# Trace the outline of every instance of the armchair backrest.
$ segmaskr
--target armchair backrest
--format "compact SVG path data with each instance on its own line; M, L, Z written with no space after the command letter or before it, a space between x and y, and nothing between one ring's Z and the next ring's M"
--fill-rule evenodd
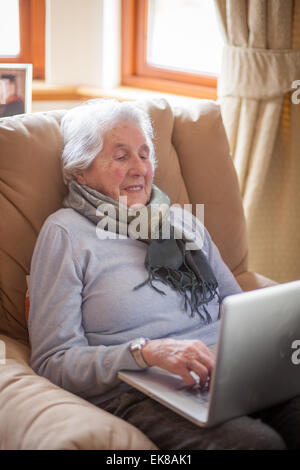
M49 112L24 115L0 119L0 166L1 170L0 187L1 196L0 217L1 246L0 251L0 280L1 292L0 315L0 333L28 342L28 337L25 316L26 277L29 273L32 254L39 231L46 218L60 207L67 190L61 175L60 157L63 144L59 126L60 121L65 111L51 111ZM239 187L218 105L212 101L199 100L193 105L177 108L173 108L163 99L136 103L149 112L153 123L158 164L155 176L155 183L170 196L171 203L192 204L193 211L198 203L205 204L205 225L219 248L224 260L236 276L247 269L247 242L245 221Z

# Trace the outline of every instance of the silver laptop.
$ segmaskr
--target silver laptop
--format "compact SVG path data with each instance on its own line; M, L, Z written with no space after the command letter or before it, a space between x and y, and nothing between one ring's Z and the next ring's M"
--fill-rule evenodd
M222 303L220 329L218 343L210 348L216 352L216 364L211 379L209 390L201 390L199 386L190 387L186 385L182 378L157 367L139 371L119 371L119 378L193 422L200 426L212 426L238 416L249 414L288 400L300 394L300 367L295 346L300 343L300 317L300 280L226 297Z

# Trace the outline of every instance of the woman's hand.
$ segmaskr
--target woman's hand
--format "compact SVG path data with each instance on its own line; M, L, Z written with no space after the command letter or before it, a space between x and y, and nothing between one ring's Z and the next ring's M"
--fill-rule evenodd
M209 350L207 346L202 342L198 340L157 339L147 342L142 349L142 354L146 362L151 366L157 366L170 372L181 376L188 385L193 386L196 382L190 373L191 370L200 377L200 383L202 387L211 375L215 364L215 354Z

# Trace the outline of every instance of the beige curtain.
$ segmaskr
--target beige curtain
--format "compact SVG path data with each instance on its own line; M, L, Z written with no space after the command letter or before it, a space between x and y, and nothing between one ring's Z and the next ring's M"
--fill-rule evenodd
M247 222L249 249L249 270L258 272L279 282L284 282L300 278L300 104L293 104L291 98L298 91L293 89L293 82L300 79L300 0L215 0L218 14L225 41L220 79L218 85L218 91L222 114L239 180Z

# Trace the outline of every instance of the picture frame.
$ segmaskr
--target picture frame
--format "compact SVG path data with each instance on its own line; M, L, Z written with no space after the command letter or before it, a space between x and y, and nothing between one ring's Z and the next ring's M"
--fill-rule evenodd
M0 118L11 116L18 114L30 113L32 108L32 64L23 64L1 63L0 66Z

